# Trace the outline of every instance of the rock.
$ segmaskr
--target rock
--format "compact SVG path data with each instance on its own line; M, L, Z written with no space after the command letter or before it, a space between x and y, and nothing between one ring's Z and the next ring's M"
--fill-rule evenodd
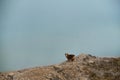
M87 54L81 54L75 57L75 61L67 61L63 62L60 64L53 65L41 67L37 67L21 70L17 71L13 71L4 73L0 73L0 80L120 80L120 57L118 58L111 58L107 57L101 58L103 57L97 57Z
M95 63L95 61L91 60L87 61L91 64Z

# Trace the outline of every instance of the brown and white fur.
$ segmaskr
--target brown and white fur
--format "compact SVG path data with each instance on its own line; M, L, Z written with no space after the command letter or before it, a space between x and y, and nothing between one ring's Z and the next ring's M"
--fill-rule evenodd
M65 53L65 55L68 61L74 61L75 60L75 56L76 55L72 54Z

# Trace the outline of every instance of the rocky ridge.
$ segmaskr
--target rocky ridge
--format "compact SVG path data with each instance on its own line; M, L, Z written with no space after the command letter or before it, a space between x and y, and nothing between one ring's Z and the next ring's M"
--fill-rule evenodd
M74 61L66 61L59 64L52 65L41 67L37 67L21 70L9 72L4 73L0 73L0 80L120 80L120 57L114 58L116 57L97 57L87 54L81 54L77 56L76 56Z

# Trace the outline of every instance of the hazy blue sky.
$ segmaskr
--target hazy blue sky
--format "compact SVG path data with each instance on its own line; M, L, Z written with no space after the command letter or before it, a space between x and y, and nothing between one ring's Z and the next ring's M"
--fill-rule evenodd
M22 69L24 68L38 66L53 64L61 62L65 60L64 53L66 52L73 53L77 55L81 53L92 54L92 55L101 56L120 56L120 9L119 11L120 5L120 1L118 0L1 0L0 3L0 71L6 71Z

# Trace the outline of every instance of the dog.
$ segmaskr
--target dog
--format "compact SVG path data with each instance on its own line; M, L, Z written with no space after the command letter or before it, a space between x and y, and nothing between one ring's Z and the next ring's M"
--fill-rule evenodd
M65 55L68 61L74 61L75 60L75 56L76 55L72 54L65 53Z

